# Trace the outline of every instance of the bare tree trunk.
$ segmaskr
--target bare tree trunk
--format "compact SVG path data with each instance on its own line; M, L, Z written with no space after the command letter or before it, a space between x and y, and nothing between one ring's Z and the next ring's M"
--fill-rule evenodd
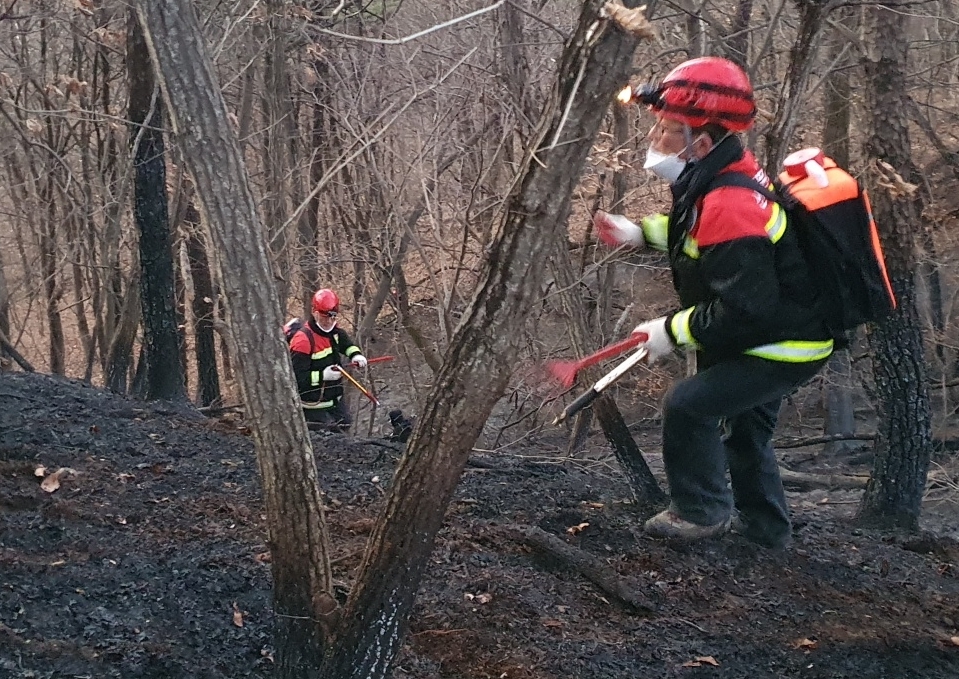
M5 273L5 267L1 256L0 258L0 332L5 336L9 337L10 333L10 301L9 290Z
M274 276L277 285L281 308L286 307L290 290L286 274L290 270L286 223L288 215L287 197L289 193L287 145L285 137L288 129L286 117L291 116L286 51L287 41L285 25L286 8L289 4L288 0L266 0L268 18L264 65L263 105L265 128L263 132L263 153L266 176L266 192L263 199L264 213L274 270L283 274Z
M832 67L824 79L824 104L825 112L822 129L823 151L842 167L848 168L850 159L849 142L852 91L849 70L852 59L844 56L849 47L844 32L834 29L831 33L832 40L827 58ZM826 413L823 431L825 435L851 435L855 433L852 369L849 349L842 349L835 352L830 359L824 372ZM830 454L841 454L851 449L855 444L852 440L840 440L829 441L823 449ZM851 8L839 8L833 16L837 23L851 28L855 21L856 12Z
M48 169L49 174L40 180L40 203L46 207L40 228L40 253L46 305L46 323L50 332L49 343L49 369L51 373L61 375L65 374L65 341L59 305L62 295L62 288L59 283L58 271L57 224L57 212L53 188L55 171Z
M497 400L502 396L511 374L512 357L519 351L527 316L540 299L549 257L565 239L571 195L595 135L615 91L625 82L636 40L597 18L600 0L587 1L577 28L561 60L557 82L532 140L505 212L488 247L486 266L475 295L454 334L407 449L397 469L384 511L372 534L331 655L321 675L329 679L380 679L388 674L402 642L415 595L448 504L472 448Z
M142 273L140 284L144 333L144 364L145 395L147 399L184 400L186 396L175 302L174 268L167 193L162 102L142 33L131 10L128 31L128 52L127 59L130 87L129 114L131 122L131 146L134 156L135 179L134 194L134 217L139 233L139 256Z
M899 305L894 315L878 324L870 334L877 395L877 431L874 470L859 508L859 519L867 524L917 529L932 446L931 411L923 352L923 344L916 303L916 258L914 234L920 227L920 209L913 191L880 162L906 178L914 175L908 129L906 78L910 16L903 3L866 7L866 53L863 59L866 80L868 137L865 148L871 162L869 179L875 218L886 250L888 270Z
M726 46L726 56L741 67L748 70L750 64L749 53L750 21L753 4L753 0L739 0L736 11L731 24Z
M114 330L107 347L104 351L106 359L105 381L107 388L116 393L126 394L128 390L128 381L129 371L132 364L132 352L137 330L139 326L141 306L139 302L140 295L139 276L133 273L128 284L122 306L119 311L119 323L114 326Z
M194 177L221 282L227 333L234 355L250 358L239 365L240 386L252 427L268 520L274 590L276 666L279 677L315 677L329 640L335 608L329 564L329 541L312 449L300 407L286 345L278 329L282 322L281 307L273 281L265 237L238 145L192 4L187 0L138 0L135 5L168 106L171 121L183 156Z
M188 201L184 220L187 234L187 251L194 288L194 295L192 301L196 358L198 377L198 399L201 406L208 406L219 402L221 396L219 378L216 360L215 335L213 326L214 310L214 292L211 272L205 245L199 232L201 219L191 196Z
M790 52L787 74L783 84L779 107L765 137L766 146L765 165L771 170L779 168L786 155L799 115L806 101L805 91L810 72L814 66L818 43L824 21L824 16L829 10L828 4L819 0L799 0L800 22L796 41Z

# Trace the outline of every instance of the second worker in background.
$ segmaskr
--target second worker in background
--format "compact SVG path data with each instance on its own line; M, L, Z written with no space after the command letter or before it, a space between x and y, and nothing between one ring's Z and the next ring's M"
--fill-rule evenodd
M352 423L352 418L344 398L341 367L343 358L348 359L357 368L365 368L367 361L348 334L336 325L339 311L339 298L333 290L324 288L317 291L312 298L312 317L293 334L290 340L292 364L305 417L307 422L325 425L333 430L346 431Z

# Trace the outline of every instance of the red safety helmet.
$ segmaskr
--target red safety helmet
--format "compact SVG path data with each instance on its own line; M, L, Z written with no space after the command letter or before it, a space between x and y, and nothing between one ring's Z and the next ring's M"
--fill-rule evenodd
M669 73L656 90L644 92L639 98L655 112L684 123L693 128L701 127L709 123L715 123L732 132L742 132L751 127L757 111L751 84L747 75L738 65L728 59L717 57L703 57L684 62Z
M339 312L339 299L335 292L330 289L319 289L313 296L312 301L312 311L325 314L334 313Z

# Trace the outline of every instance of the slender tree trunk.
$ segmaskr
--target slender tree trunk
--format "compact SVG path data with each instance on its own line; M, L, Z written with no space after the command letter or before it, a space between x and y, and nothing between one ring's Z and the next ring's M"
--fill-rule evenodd
M750 65L749 51L750 23L753 0L739 0L736 11L730 28L726 52L728 58L747 70Z
M923 343L916 303L916 258L914 234L920 229L920 213L915 193L900 178L913 176L906 101L906 79L910 15L905 4L895 3L891 6L879 5L866 7L866 53L863 59L866 81L868 138L864 149L871 161L868 179L875 217L886 252L889 275L899 304L893 316L879 323L870 334L878 404L874 470L859 508L859 518L865 523L912 529L917 528L931 451L931 410L923 352Z
M208 406L218 402L221 397L219 378L216 360L215 335L213 326L214 310L214 292L211 272L205 245L199 232L201 219L191 197L188 203L184 220L187 234L187 251L194 288L192 306L194 321L195 350L198 375L198 399L201 406Z
M850 102L852 91L849 70L852 59L845 55L848 50L848 43L840 30L831 30L832 41L827 56L828 62L834 66L825 76L823 89L825 114L822 129L823 151L842 167L849 167L850 153L850 140L849 136L851 111ZM825 386L825 402L824 435L851 435L855 433L852 368L849 349L843 349L835 352L830 359L824 372ZM840 8L832 15L836 22L849 28L853 28L856 12L851 8ZM835 440L826 444L824 450L830 454L840 454L851 449L856 443L850 440Z
M128 390L128 378L133 359L132 353L141 314L139 275L132 274L119 312L119 322L115 326L107 348L103 351L106 357L105 383L108 389L118 394L126 394Z
M40 202L46 209L41 223L40 244L40 253L46 305L46 323L50 332L49 341L49 369L51 373L61 375L65 374L65 341L59 304L62 296L62 288L59 282L58 272L57 223L57 212L53 188L55 171L50 170L48 176L40 180Z
M131 11L128 33L129 44L127 57L130 86L129 112L131 123L131 147L134 153L135 182L134 193L134 216L139 232L139 253L142 270L141 285L142 318L144 327L145 395L147 399L185 400L184 375L180 355L180 343L176 313L173 257L167 194L163 131L163 106L141 30Z
M800 113L806 105L806 87L809 75L815 65L815 58L824 21L824 16L829 9L827 4L818 0L799 0L800 14L800 22L796 41L790 52L787 74L783 84L779 107L765 137L766 145L766 168L777 171L786 155Z
M287 347L279 331L282 320L280 303L273 282L264 229L258 217L248 177L196 15L189 0L139 0L134 4L169 108L170 117L182 154L194 177L222 286L227 333L234 355L248 359L239 364L240 387L253 431L269 529L274 593L276 665L278 676L289 679L315 677L330 635L336 608L329 566L329 543L313 452L300 408Z
M561 60L558 79L530 145L505 212L488 247L485 269L474 297L457 327L403 458L398 465L384 511L373 531L332 652L321 676L330 679L378 679L387 676L402 643L413 601L446 509L473 446L496 402L504 394L529 312L538 304L549 258L565 239L571 196L596 133L613 95L626 81L636 40L597 18L601 0L586 2L577 28Z
M9 290L5 273L5 267L1 257L0 260L0 333L8 337L10 336L10 301Z

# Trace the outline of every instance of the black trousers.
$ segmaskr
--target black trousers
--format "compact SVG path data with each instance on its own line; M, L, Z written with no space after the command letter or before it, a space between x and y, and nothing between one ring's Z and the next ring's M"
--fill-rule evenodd
M330 429L336 431L344 431L348 430L352 423L352 418L344 398L342 396L333 398L333 406L324 409L312 408L304 408L303 410L307 423L312 423L326 426Z
M728 519L735 504L752 538L774 545L788 539L791 530L788 510L775 454L771 442L783 398L815 375L826 362L798 363L779 362L744 355L707 367L697 374L674 385L664 400L663 455L671 499L670 510L685 520L702 525L713 525ZM732 489L726 477L728 467Z

